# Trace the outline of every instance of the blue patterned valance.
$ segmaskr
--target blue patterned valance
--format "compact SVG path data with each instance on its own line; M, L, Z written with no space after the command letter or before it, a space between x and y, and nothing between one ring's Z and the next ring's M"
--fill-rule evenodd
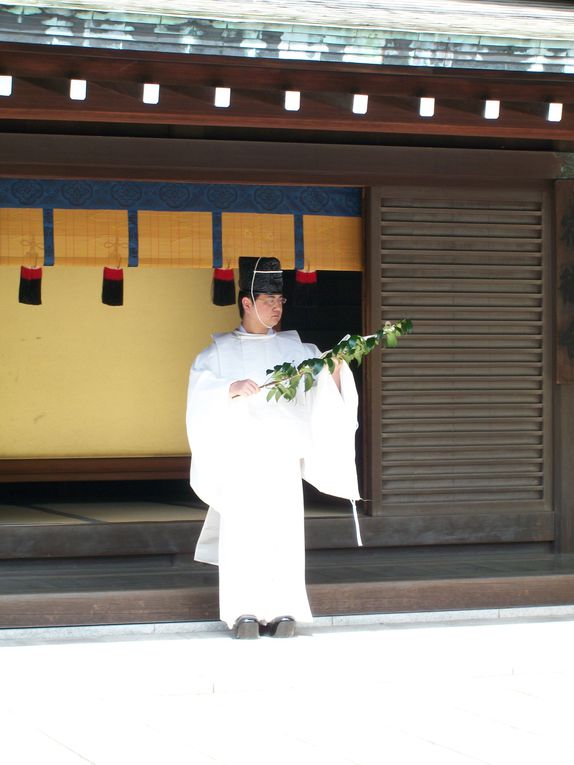
M361 189L332 187L204 184L71 180L0 179L0 207L9 207L79 209L114 209L168 211L225 212L241 212L287 214L314 214L334 216L361 216Z
M274 252L297 268L360 268L362 193L360 188L223 184L197 184L119 181L0 179L0 241L0 263L27 263L91 265L106 261L117 264L193 267L234 267L238 256L248 251ZM338 250L341 254L340 264L336 262Z

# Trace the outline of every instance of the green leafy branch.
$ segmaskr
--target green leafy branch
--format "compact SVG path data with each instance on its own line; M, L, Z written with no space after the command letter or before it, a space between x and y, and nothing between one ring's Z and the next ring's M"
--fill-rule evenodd
M270 388L267 394L267 400L285 398L288 402L294 399L300 384L303 383L305 392L309 391L312 387L318 374L326 367L332 375L341 361L349 363L355 361L360 365L364 357L380 344L388 348L393 348L397 346L399 336L412 332L412 322L408 318L395 322L386 322L383 327L373 334L368 336L354 335L346 336L329 351L325 353L320 357L307 359L295 366L287 362L276 366L266 372L271 379L261 387Z

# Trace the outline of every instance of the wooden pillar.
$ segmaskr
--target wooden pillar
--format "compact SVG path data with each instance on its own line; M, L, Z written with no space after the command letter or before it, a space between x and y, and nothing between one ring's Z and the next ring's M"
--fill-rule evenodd
M556 458L555 470L556 478L556 503L558 511L557 546L557 551L563 553L574 553L574 385L569 384L557 385L556 406L556 446L555 450Z
M555 264L556 364L555 472L556 490L556 505L558 512L557 545L558 551L563 553L574 552L574 180L560 180L555 182Z

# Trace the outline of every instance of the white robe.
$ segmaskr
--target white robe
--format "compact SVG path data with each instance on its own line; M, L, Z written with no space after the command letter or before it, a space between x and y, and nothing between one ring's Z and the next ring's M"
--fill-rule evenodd
M357 395L352 374L345 364L341 370L341 393L327 370L322 371L311 391L305 394L301 387L295 400L266 401L267 389L251 396L231 399L228 388L233 381L249 378L262 385L267 379L266 370L286 361L297 364L307 358L320 355L316 346L301 343L297 332L254 334L238 331L213 336L214 343L198 355L191 369L187 405L187 431L192 452L191 485L198 496L210 506L196 549L196 560L219 565L220 618L231 627L239 616L251 613L262 622L285 614L305 623L312 619L305 587L305 557L302 476L322 492L358 500L354 439L357 426Z

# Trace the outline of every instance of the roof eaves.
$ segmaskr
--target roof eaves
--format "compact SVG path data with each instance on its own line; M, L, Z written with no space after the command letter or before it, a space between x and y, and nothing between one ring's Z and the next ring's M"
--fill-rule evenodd
M208 55L382 65L557 73L574 73L574 36L571 40L455 33L450 30L441 32L314 25L276 21L211 19L152 13L107 12L85 8L20 5L12 6L0 3L0 40L14 43L75 46L87 48Z

